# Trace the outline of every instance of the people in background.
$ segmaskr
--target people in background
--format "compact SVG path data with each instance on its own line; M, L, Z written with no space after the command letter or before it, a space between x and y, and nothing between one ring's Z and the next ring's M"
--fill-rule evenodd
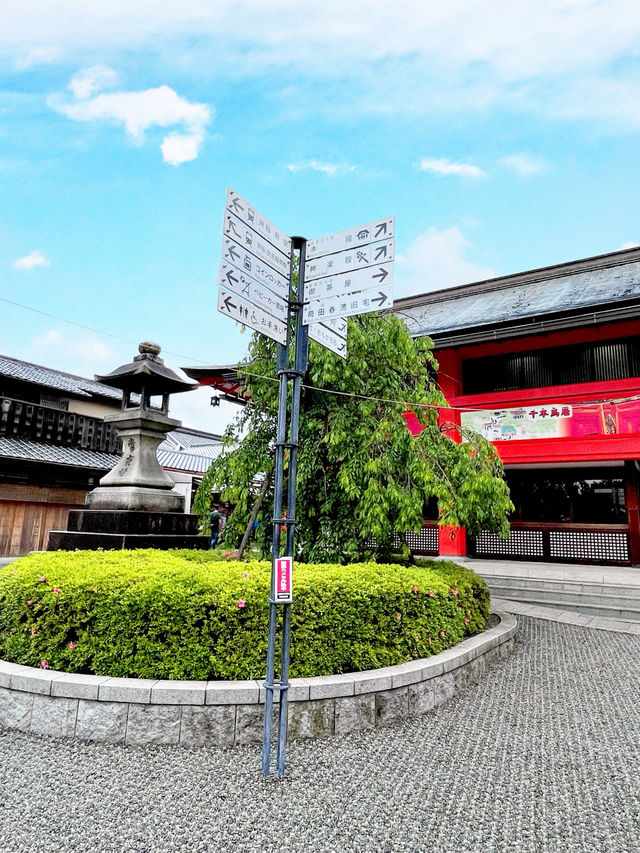
M209 520L211 535L211 548L215 548L217 544L222 526L223 526L224 519L219 506L215 506L210 513Z

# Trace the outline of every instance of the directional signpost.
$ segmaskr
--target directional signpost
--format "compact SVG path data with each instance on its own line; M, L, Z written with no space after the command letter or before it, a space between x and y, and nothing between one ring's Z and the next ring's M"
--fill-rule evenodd
M279 343L276 367L279 384L279 400L275 463L271 585L262 766L263 775L270 775L271 763L272 715L276 691L280 697L277 736L276 770L279 776L285 775L288 682L295 522L295 494L301 386L307 367L308 337L342 357L347 359L347 316L391 307L394 251L394 218L385 219L309 241L299 237L289 238L233 190L227 190L223 230L222 261L218 274L218 311ZM275 656L278 606L283 610L280 671L276 680ZM299 271L297 289L293 286L293 251L299 252ZM283 512L285 455L288 451L288 472L286 508ZM292 367L289 358L289 342L292 337L296 345ZM286 529L285 554L281 556L281 529ZM292 394L287 391L291 380Z

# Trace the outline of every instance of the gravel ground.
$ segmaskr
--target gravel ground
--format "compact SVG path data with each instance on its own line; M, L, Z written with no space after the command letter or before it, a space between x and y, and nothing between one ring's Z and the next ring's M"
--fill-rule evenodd
M146 749L71 743L0 731L0 852L5 853L45 853L49 851L133 851L137 853L197 851L297 851L383 853L476 851L637 853L640 848L640 638L520 617L520 635L512 658L493 665L486 680L420 720L384 730L315 742L290 743L286 780L261 779L259 748L224 750Z

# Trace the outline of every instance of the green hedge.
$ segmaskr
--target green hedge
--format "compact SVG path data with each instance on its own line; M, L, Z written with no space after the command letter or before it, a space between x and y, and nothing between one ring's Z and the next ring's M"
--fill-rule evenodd
M35 554L12 563L0 572L0 658L32 666L99 675L170 679L249 679L265 677L270 571L268 563L224 561L215 552L142 550ZM378 668L434 654L483 629L489 612L489 594L485 582L472 572L452 563L430 562L414 566L366 564L348 565L296 565L294 572L294 603L292 617L291 677L303 677Z

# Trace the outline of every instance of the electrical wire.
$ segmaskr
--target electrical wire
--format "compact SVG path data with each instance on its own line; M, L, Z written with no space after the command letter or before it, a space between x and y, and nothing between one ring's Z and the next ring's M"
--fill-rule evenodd
M406 408L420 408L424 410L438 410L443 409L448 412L501 411L499 407L454 406L425 403L419 403L378 397L323 388L302 383L303 388L327 394L392 405L402 406ZM137 345L137 341L64 318L43 311L5 298L0 296L0 301L64 323L73 326L101 335ZM640 394L628 397L614 398L607 398L602 400L580 401L574 403L561 405L571 405L572 410L598 405L621 404L640 400ZM185 359L203 365L208 365L207 361L180 353L164 350L166 354ZM275 382L279 381L276 377L268 376L240 369L244 375ZM521 404L501 408L528 408Z

